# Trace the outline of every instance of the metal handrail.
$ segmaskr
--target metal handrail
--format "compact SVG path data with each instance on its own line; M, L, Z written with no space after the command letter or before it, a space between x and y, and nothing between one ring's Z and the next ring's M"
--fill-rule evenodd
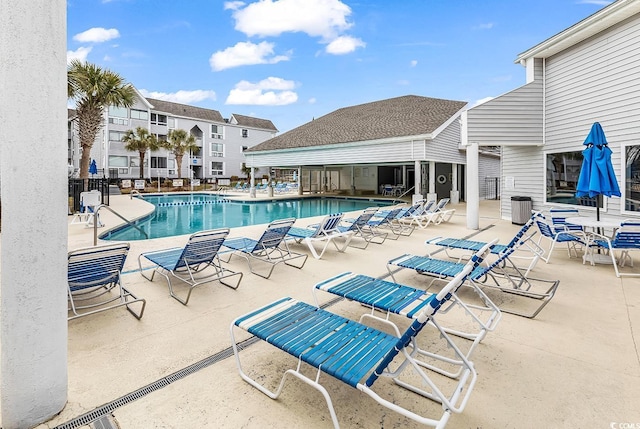
M101 204L95 209L93 222L94 224L94 246L98 245L97 244L98 234L98 222L99 224L98 212L103 208L107 209L114 214L124 221L129 225L135 228L143 234L146 239L149 238L147 233L142 229L124 217L108 206Z
M404 193L397 197L399 199L410 193L410 192L414 190L415 186L415 185L405 191ZM395 202L395 199L394 200Z

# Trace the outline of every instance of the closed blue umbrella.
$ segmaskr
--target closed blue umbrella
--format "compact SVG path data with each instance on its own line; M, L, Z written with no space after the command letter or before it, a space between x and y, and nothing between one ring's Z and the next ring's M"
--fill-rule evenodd
M97 174L97 165L95 159L91 161L89 168L89 173L92 175Z
M600 220L600 203L599 198L602 194L608 197L614 196L621 197L620 191L611 160L611 150L608 145L604 132L600 124L597 122L592 125L591 130L583 144L587 146L583 152L583 162L577 184L576 197L598 197L598 201L596 205L597 211L597 220Z

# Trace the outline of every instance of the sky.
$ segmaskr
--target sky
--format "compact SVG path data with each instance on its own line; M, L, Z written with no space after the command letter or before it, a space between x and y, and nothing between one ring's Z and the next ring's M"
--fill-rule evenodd
M237 114L272 120L280 134L341 108L406 95L415 95L468 102L470 107L525 84L525 68L513 62L519 54L586 18L612 2L604 0L269 0L248 1L186 0L67 0L67 60L76 59L93 63L117 73L148 97L217 110L226 118Z

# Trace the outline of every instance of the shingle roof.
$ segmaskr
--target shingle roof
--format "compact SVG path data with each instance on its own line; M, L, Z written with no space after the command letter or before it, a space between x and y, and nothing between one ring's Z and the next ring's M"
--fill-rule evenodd
M248 149L247 152L297 148L382 139L396 137L430 134L463 108L466 102L408 95L339 109L335 111Z
M147 101L153 105L153 110L178 116L201 119L209 121L223 123L225 122L221 114L215 110L186 105L155 99L147 98Z
M278 131L274 124L269 120L251 117L238 114L232 114L233 118L237 121L238 125L247 127L267 130Z

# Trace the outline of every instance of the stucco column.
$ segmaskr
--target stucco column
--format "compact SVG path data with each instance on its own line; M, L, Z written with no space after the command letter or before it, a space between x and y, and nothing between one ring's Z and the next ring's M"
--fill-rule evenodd
M421 164L420 160L414 160L414 193L412 197L412 201L414 205L418 201L423 199L421 187L422 179L421 168Z
M436 191L435 187L436 173L436 165L435 161L430 161L428 165L428 187L427 200L437 200L438 197Z
M250 172L250 197L252 198L256 198L255 178L255 168L253 167L251 167Z
M302 174L302 168L300 165L297 170L297 194L299 195L303 195L302 184L301 176Z
M467 165L466 184L467 223L467 228L475 230L479 229L479 148L477 143L471 143L466 146Z
M66 0L4 0L0 17L0 78L2 141L0 145L0 179L2 202L1 262L0 335L1 344L0 363L0 403L3 429L31 428L49 419L63 408L67 399L67 236L68 191L67 186L67 86L66 59Z
M451 181L450 202L453 204L458 204L459 202L458 176L458 164L452 162L451 167L451 177L452 177Z

